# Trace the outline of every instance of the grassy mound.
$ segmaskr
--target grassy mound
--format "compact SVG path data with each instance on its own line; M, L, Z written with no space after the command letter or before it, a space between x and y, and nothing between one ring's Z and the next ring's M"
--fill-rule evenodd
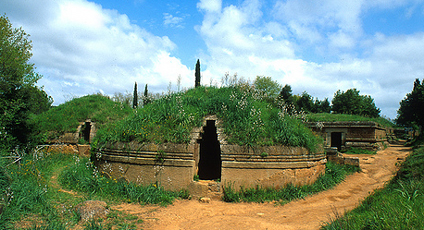
M224 131L230 144L234 144L251 146L258 145L273 145L280 144L290 146L301 146L313 150L322 140L316 136L305 126L301 120L283 113L280 109L262 99L250 85L239 85L238 86L218 88L212 87L200 87L183 92L167 95L138 110L123 120L105 126L96 133L99 144L120 141L124 142L133 141L157 143L188 143L190 139L190 133L194 127L200 127L204 116L215 113L224 123Z
M358 115L344 114L343 114L321 113L310 113L312 114L307 114L306 117L309 122L327 122L348 121L373 121L379 124L384 127L389 127L396 128L396 125L391 121L382 117L374 118L370 117L366 117Z
M90 95L74 99L51 109L46 112L31 118L31 122L37 131L36 134L41 135L44 140L56 138L66 132L76 132L80 122L84 122L86 119L90 119L95 122L97 127L100 127L104 124L121 119L132 113L132 109L127 105L112 101L110 98L99 94Z

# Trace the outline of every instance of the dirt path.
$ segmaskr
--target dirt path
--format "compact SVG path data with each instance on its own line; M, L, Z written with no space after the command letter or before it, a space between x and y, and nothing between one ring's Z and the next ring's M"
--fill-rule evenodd
M169 207L143 206L133 204L122 204L111 208L135 215L145 221L137 227L145 229L267 229L319 229L322 224L334 217L336 213L343 214L346 210L351 210L360 204L360 202L376 189L383 187L385 183L391 179L397 169L396 163L404 159L410 153L410 149L399 145L394 145L374 155L353 155L359 157L362 172L348 176L345 181L333 189L308 197L303 200L294 201L282 206L276 206L271 203L264 204L250 203L240 203L236 204L213 200L209 203L201 203L196 200L179 200Z

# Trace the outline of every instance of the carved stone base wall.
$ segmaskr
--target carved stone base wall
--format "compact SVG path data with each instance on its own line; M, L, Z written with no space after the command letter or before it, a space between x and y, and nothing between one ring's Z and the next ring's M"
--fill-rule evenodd
M242 187L247 188L259 186L264 187L273 187L278 188L283 187L288 184L301 185L313 184L319 176L325 173L325 165L326 161L324 153L310 153L307 149L299 147L274 146L250 148L239 146L222 146L222 175L221 180L224 186L230 182L237 191Z
M319 176L325 172L325 155L321 153L312 154L306 148L276 146L249 148L241 146L229 145L221 145L221 179L221 184L230 183L237 189L257 186L268 187L281 187L289 183L296 185L312 184ZM118 143L106 146L98 154L99 160L97 164L100 172L109 177L119 180L124 180L146 185L151 184L158 184L169 190L192 189L193 177L197 174L198 166L195 161L199 150L197 144L182 145L178 144L141 144L135 143Z

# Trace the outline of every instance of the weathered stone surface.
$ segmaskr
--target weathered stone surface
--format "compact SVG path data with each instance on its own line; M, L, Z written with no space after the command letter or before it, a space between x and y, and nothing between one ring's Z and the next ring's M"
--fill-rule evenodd
M102 201L93 200L89 200L79 204L75 207L75 211L80 215L82 221L87 221L92 219L105 218L106 218L106 215L110 212L108 211L106 202Z
M254 187L258 186L267 187L275 187L277 188L282 187L288 184L303 185L313 183L319 176L325 172L325 159L303 168L265 168L232 168L222 167L222 180L224 186L230 184L237 190L241 187Z
M47 148L47 152L58 152L72 154L78 154L78 149L76 145L62 144L58 145L51 145Z
M208 185L200 182L196 182L194 181L189 184L188 189L190 191L190 195L194 198L206 197L208 194Z
M79 155L84 156L90 156L90 152L91 146L89 145L77 145L78 149Z
M202 203L210 203L211 201L211 199L207 197L203 197L198 200Z

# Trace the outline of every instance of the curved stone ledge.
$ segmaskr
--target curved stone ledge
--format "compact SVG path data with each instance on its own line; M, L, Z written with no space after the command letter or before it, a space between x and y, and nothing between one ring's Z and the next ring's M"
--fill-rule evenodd
M309 168L317 165L319 163L315 162L282 162L278 163L276 162L222 162L222 168L228 168L249 169L294 169Z

